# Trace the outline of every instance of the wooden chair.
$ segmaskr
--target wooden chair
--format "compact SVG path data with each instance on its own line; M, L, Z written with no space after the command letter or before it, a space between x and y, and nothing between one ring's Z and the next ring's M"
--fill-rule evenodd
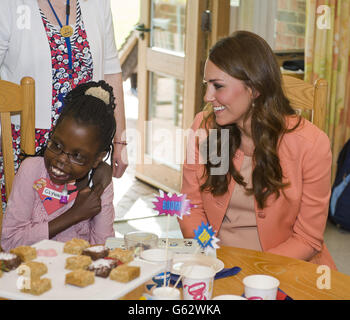
M0 80L0 112L1 134L1 150L3 158L4 173L6 194L6 198L8 199L10 194L15 173L14 166L14 160L12 140L11 120L10 117L13 114L20 114L21 120L21 139L20 146L23 151L29 154L34 154L35 150L35 84L34 79L27 77L22 77L20 85L8 81ZM1 236L3 212L1 206L0 211L0 238Z
M319 79L315 81L314 85L309 84L304 81L297 78L291 76L283 75L282 78L283 84L283 88L286 96L289 100L293 108L299 112L303 116L309 120L314 124L321 130L325 131L326 121L326 111L328 91L328 82L324 79Z

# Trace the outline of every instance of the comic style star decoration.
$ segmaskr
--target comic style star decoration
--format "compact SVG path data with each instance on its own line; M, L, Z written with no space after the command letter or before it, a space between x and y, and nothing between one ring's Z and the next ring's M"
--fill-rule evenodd
M186 195L181 194L179 195L170 193L166 194L160 189L160 196L156 196L156 201L152 202L155 205L154 210L158 211L159 215L165 215L176 216L181 219L182 219L184 215L189 215L191 208L196 207L190 203L190 200L186 199Z
M215 249L217 249L220 247L216 244L219 240L219 239L215 237L215 233L212 229L212 225L211 227L208 222L206 225L203 221L200 226L195 230L194 231L195 235L194 239L197 240L198 244L204 249L210 246L211 247Z

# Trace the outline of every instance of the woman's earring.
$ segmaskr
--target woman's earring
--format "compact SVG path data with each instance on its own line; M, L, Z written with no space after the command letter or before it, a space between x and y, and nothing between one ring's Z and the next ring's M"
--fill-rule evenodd
M253 100L252 105L253 109L255 106L255 102Z

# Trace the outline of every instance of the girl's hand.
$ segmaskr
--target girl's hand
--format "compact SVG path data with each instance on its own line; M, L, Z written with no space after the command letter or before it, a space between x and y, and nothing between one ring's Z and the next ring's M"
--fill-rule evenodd
M79 221L87 220L97 215L101 210L101 196L104 190L103 186L100 184L95 184L92 188L86 187L79 191L74 203L71 209L74 211L75 218Z
M91 188L86 187L79 191L74 203L73 206L64 213L49 222L49 240L55 236L59 233L76 224L84 220L92 218L98 214L101 210L101 196L104 190L103 186L101 184L97 184Z

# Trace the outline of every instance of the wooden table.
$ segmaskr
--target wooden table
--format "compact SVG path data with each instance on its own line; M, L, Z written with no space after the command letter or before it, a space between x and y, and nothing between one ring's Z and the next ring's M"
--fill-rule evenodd
M330 282L325 282L326 271L315 264L299 260L273 254L238 248L228 247L223 247L217 250L217 258L224 262L225 268L229 268L237 266L242 269L237 275L217 280L214 281L213 297L224 294L230 294L241 295L244 290L242 281L245 276L253 274L266 274L276 277L280 282L280 288L294 300L333 300L350 299L350 277L337 271L330 271ZM142 285L122 298L129 300L134 300L139 299L143 292L143 286ZM317 285L325 287L329 284L330 288L319 289Z

